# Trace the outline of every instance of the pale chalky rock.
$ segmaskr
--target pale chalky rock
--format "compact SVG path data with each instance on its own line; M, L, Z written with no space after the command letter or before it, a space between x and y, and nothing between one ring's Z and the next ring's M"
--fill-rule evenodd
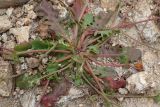
M29 92L24 93L22 97L21 96L20 101L22 105L22 107L36 107L36 97L34 92L33 91L29 91Z
M13 82L12 84L12 79L10 79L8 78L12 76L12 68L11 64L5 61L0 61L0 94L1 96L5 96L6 97L10 95L12 88Z
M128 83L126 87L130 93L137 94L145 93L145 92L153 86L151 85L155 83L151 83L153 82L149 79L148 78L151 74L147 72L140 72L132 75L128 78L127 79L127 83Z
M152 13L151 9L150 8L151 4L149 2L152 0L146 0L148 1L144 0L139 0L137 4L136 4L134 9L132 13L133 15L134 16L129 19L136 21L134 22L136 22L144 20L149 18ZM144 36L143 38L147 40L147 41L152 43L156 41L157 41L158 37L160 37L160 33L159 30L155 24L154 21L148 21L146 25L146 23L143 23L137 24L137 28L140 30L143 30L143 36Z
M9 20L7 15L2 15L4 16L0 16L0 33L2 33L6 31L12 27L12 25L10 21L11 20Z
M127 83L128 83L126 87L129 91L129 92L134 93L144 93L144 89L147 87L148 87L149 84L147 83L145 79L147 74L142 72L138 73L132 75L128 78L127 79Z
M119 87L118 92L123 95L128 94L128 90L124 88L120 88Z
M7 16L10 17L12 15L14 8L10 7L12 8L8 8L6 12Z
M25 27L15 28L11 28L9 32L15 36L18 43L28 42L29 40L29 34L30 26L23 26Z

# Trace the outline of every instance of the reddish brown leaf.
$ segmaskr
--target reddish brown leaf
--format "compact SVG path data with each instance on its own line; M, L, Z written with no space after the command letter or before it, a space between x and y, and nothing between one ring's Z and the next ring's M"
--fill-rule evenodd
M84 0L75 0L73 3L72 7L71 8L72 11L76 20L78 20L79 16L80 18L81 12L82 12L85 5L84 2Z
M102 79L106 82L107 82L107 84L109 87L110 88L114 90L118 90L120 88L124 88L126 85L126 80L122 79L115 80L111 77L107 77Z
M70 84L69 80L65 79L64 80L60 82L60 84L55 87L54 91L50 93L43 96L41 100L41 104L45 107L54 107L56 102L58 101L60 97L67 94L71 86L71 82Z
M108 22L109 22L109 20L111 17L113 13L109 12L107 13L102 11L98 13L100 14L97 15L97 17L95 17L95 27L100 28L101 28L105 27Z
M51 29L57 33L61 33L64 34L64 30L62 26L60 24L58 18L58 11L54 9L53 8L52 4L45 0L42 0L42 1L39 6L37 6L35 10L37 11L38 16L43 16L45 20L46 18L48 22L48 25L50 25L50 29Z

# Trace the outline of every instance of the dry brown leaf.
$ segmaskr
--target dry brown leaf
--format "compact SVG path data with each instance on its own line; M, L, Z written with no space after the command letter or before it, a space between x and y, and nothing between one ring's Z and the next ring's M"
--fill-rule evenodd
M107 13L103 12L98 12L100 13L96 16L98 17L95 17L95 23L97 28L102 28L106 26L106 25L109 21L112 15L112 13L110 12Z
M48 94L43 96L41 100L41 104L45 107L54 107L56 102L58 101L60 97L67 94L71 86L71 82L69 80L66 79L62 80L55 88L53 92L52 90L52 92Z
M56 32L57 33L63 34L64 36L64 30L62 26L60 24L58 18L58 12L54 9L53 8L52 4L49 2L45 0L42 0L42 1L39 6L34 10L38 12L36 13L40 16L42 16L49 22L46 24L50 25L50 29Z

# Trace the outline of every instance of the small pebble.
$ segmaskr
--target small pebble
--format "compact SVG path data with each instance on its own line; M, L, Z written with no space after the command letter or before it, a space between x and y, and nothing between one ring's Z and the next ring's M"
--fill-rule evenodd
M13 93L13 96L16 96L17 94L17 92L15 90Z
M37 95L36 97L36 101L40 101L41 99L41 95Z
M21 70L26 70L28 68L27 63L23 63L22 65L21 63Z
M35 12L33 11L29 11L27 17L31 19L36 19L37 16Z
M69 4L71 4L75 1L73 0L68 0L66 2Z
M78 107L84 107L84 105L83 104L79 104Z
M17 91L15 92L20 92L20 88L18 87L17 86L15 90Z
M128 94L128 93L127 89L123 88L119 88L118 91L119 93L123 95Z
M42 64L46 64L48 62L48 58L47 57L42 59Z
M6 42L8 37L6 33L3 33L1 37L3 42Z
M121 97L116 99L121 102L124 100L124 97Z
M25 58L24 57L20 57L19 59L21 63L24 63L25 62Z
M132 14L131 11L130 13L129 11L128 16L130 16L131 18Z
M6 12L7 16L10 17L11 16L14 9L15 8L10 7L12 8L8 8Z
M20 95L24 94L24 90L20 90L19 94L22 94Z

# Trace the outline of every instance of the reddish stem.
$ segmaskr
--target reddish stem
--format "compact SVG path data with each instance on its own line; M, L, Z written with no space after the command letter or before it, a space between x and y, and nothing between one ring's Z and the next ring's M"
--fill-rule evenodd
M81 36L79 41L78 44L77 48L80 49L81 49L84 41L87 36L91 36L91 34L94 34L92 33L96 31L93 29L88 28L88 29L85 30Z
M87 7L87 2L82 9L82 10L79 16L78 21L79 22L80 22L84 14Z
M72 53L70 51L62 50L53 50L53 52L58 53Z
M160 19L160 17L155 17L147 19L139 21L138 21L134 23L122 23L115 26L110 29L121 28L125 28L133 26L137 24L150 21Z
M98 86L101 92L103 92L103 90L99 81L101 80L96 76L95 75L91 67L92 66L90 66L88 61L87 60L84 67L86 71L87 69L87 73L88 71L94 79Z
M72 55L67 55L69 56L66 56L60 59L53 61L58 63L61 62L62 62L72 57Z
M20 55L28 54L33 53L44 53L49 51L47 50L42 50L44 49L40 50L33 50L21 52L17 53ZM51 52L60 53L72 53L70 51L64 50L54 50Z
M77 39L76 41L78 34L78 25L77 23L73 29L73 33L72 40L75 45L76 45Z
M95 56L98 57L104 57L108 58L109 57L116 57L122 55L120 54L99 54Z

